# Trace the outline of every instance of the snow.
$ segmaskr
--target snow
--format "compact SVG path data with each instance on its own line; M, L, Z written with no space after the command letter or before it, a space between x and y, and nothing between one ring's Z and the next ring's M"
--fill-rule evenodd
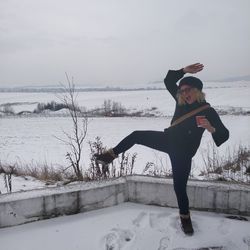
M1 162L17 163L21 165L51 165L55 167L68 165L65 158L68 147L56 138L65 138L63 131L70 133L71 129L71 122L70 118L64 117L59 117L55 118L51 117L40 117L38 118L6 118L1 120L0 140ZM155 130L164 131L162 130L170 125L170 118L162 117L158 118L92 118L89 122L88 133L85 142L83 155L84 169L88 168L89 164L89 158L90 152L88 142L95 140L95 137L100 136L104 145L108 147L114 147L122 138L135 130ZM230 140L217 149L222 154L229 150L233 150L237 144L249 145L250 137L249 125L250 123L250 116L222 116L221 118L230 131ZM136 145L128 151L130 153L137 152L138 154L135 165L136 173L141 173L148 161L154 162L160 164L161 160L170 167L166 154L142 146ZM204 166L201 153L206 151L208 146L213 145L211 135L206 131L203 137L201 146L194 159L197 170L194 169L196 176ZM241 128L238 128L239 124Z
M203 247L223 246L226 250L245 250L250 249L250 226L249 222L228 219L222 214L192 211L192 216L195 233L192 237L185 236L181 231L178 218L178 210L169 208L125 203L118 206L75 215L51 219L0 230L0 242L1 250L56 250L74 250L78 249L91 250L150 250L179 249L193 250ZM67 117L0 117L0 163L17 164L21 166L39 165L46 165L55 167L68 166L65 157L68 148L55 137L63 138L64 132L71 132L71 119ZM111 148L124 137L135 130L162 130L169 126L174 109L174 101L165 90L139 91L110 91L82 92L78 94L78 103L90 109L100 107L106 99L119 102L125 107L135 111L149 109L156 107L156 112L165 117L149 118L90 118L88 132L85 142L83 156L84 169L88 168L90 151L88 145L88 141L93 141L96 136L100 136L104 145ZM229 112L238 108L246 111L250 110L249 94L250 90L250 84L246 82L237 82L235 83L207 83L205 90L208 101L217 109ZM234 150L237 145L249 146L250 136L249 126L250 122L250 116L236 115L228 115L221 116L222 121L230 131L230 139L217 150L222 155ZM0 93L0 112L4 104L10 103L15 112L26 111L33 111L39 102L45 102L58 101L55 93ZM171 166L167 155L136 144L128 153L138 153L135 168L137 173L141 173L149 160L160 166ZM46 184L29 177L18 177L14 176L12 182L13 190L16 196L25 195L25 190L40 188L39 192L44 196L43 188ZM194 159L192 172L196 177L204 167L202 153L206 153L211 144L212 139L210 134L205 132L202 141L201 146ZM3 175L0 174L0 191L6 192ZM65 111L58 111L56 115L64 115ZM8 199L8 195L1 195L1 199ZM91 188L93 184L89 183L87 188Z
M182 233L179 223L178 212L176 209L142 205L130 203L124 203L120 205L75 215L51 219L9 228L0 229L0 242L2 250L64 250L119 250L161 250L174 249L193 250L204 247L225 247L216 249L239 250L245 250L249 249L250 241L250 223L247 221L241 221L229 219L222 214L217 214L205 212L192 211L192 219L195 232L193 236L187 236Z
M44 188L46 184L45 183L34 178L29 176L13 176L12 179L12 192L24 191L32 189ZM4 179L5 179L4 174L0 174L0 190L3 195L4 193L8 192L8 189L6 187ZM52 186L51 184L50 186ZM2 197L1 198L2 200Z
M64 117L65 110L54 112L44 112L44 116L32 117L4 117L0 118L0 161L4 164L17 164L24 167L28 165L39 166L45 165L56 167L67 167L68 163L65 156L68 150L67 146L56 138L66 139L64 132L71 133L72 123L69 117ZM90 156L89 141L94 141L97 136L101 137L104 146L108 148L114 146L123 138L135 130L156 130L160 131L169 126L174 109L174 103L173 99L166 90L141 90L139 91L102 91L80 92L78 94L77 101L80 106L84 106L88 109L101 107L104 101L108 99L119 102L125 107L135 111L149 109L156 107L155 112L159 112L162 116L149 118L142 117L132 118L127 117L121 118L89 118L88 133L84 143L83 158L82 164L84 169L88 168L90 163L89 156ZM205 84L205 92L208 100L215 108L225 111L229 114L221 116L222 121L230 131L230 139L217 150L221 156L233 151L238 145L249 146L250 136L249 123L250 125L250 115L229 115L233 110L241 110L250 111L250 105L249 96L250 90L250 86L249 82L221 83L210 82ZM36 103L43 102L60 101L57 97L56 93L13 93L2 92L0 95L0 106L9 102L16 113L25 110L32 111L35 107ZM166 154L144 147L136 145L127 152L131 154L136 152L137 156L135 164L135 172L140 174L148 162L153 162L156 166L171 168L169 160ZM206 155L208 150L213 145L211 135L205 131L202 141L201 146L193 160L192 174L197 178L202 170L205 168L202 155ZM13 185L13 190L26 189L15 181ZM0 175L0 187L2 192L4 184ZM36 186L45 186L40 182L33 185ZM18 176L15 180L23 181ZM53 113L55 115L61 117L53 117Z

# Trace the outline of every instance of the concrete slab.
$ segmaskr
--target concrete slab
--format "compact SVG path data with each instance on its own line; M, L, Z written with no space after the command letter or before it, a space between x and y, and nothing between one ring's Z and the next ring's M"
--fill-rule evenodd
M129 176L105 181L98 181L89 183L73 184L61 187L43 189L0 195L0 227L4 227L16 225L38 220L79 213L116 205L128 201L142 204L163 206L177 208L177 203L173 187L173 183L172 179L161 178L142 176ZM187 189L190 201L190 208L192 209L243 215L250 215L250 187L246 187L237 185L222 183L194 181L189 181Z

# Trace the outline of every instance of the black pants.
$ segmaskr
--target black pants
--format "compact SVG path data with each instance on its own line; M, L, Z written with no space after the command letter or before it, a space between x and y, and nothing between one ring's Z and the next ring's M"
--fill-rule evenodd
M158 131L135 131L129 135L122 140L117 146L113 148L115 154L119 154L126 151L134 145L137 144L143 145L163 152L168 153L171 161L173 176L174 187L180 212L180 214L189 214L189 202L186 190L187 183L191 168L192 156L184 153L174 152L169 144L167 137L167 133Z

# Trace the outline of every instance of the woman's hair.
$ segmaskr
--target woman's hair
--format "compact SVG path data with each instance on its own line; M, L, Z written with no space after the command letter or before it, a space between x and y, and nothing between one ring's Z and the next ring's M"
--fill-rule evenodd
M196 97L197 102L204 102L205 100L205 93L201 91L196 88L193 88L194 93L195 91ZM185 105L186 103L184 99L180 93L177 93L177 97L178 105Z

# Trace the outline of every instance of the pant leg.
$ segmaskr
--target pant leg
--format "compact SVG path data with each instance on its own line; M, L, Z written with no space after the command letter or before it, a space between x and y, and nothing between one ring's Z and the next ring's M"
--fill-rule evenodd
M159 131L134 131L129 135L122 140L117 146L113 148L114 153L118 155L119 154L126 151L134 145L137 144L143 145L163 152L168 152L168 144L167 137L166 133Z
M188 155L179 155L181 154L175 155L171 154L170 157L172 168L173 176L174 188L176 195L179 208L180 214L188 214L189 212L189 201L186 190L188 178L191 170L191 167L192 157Z

